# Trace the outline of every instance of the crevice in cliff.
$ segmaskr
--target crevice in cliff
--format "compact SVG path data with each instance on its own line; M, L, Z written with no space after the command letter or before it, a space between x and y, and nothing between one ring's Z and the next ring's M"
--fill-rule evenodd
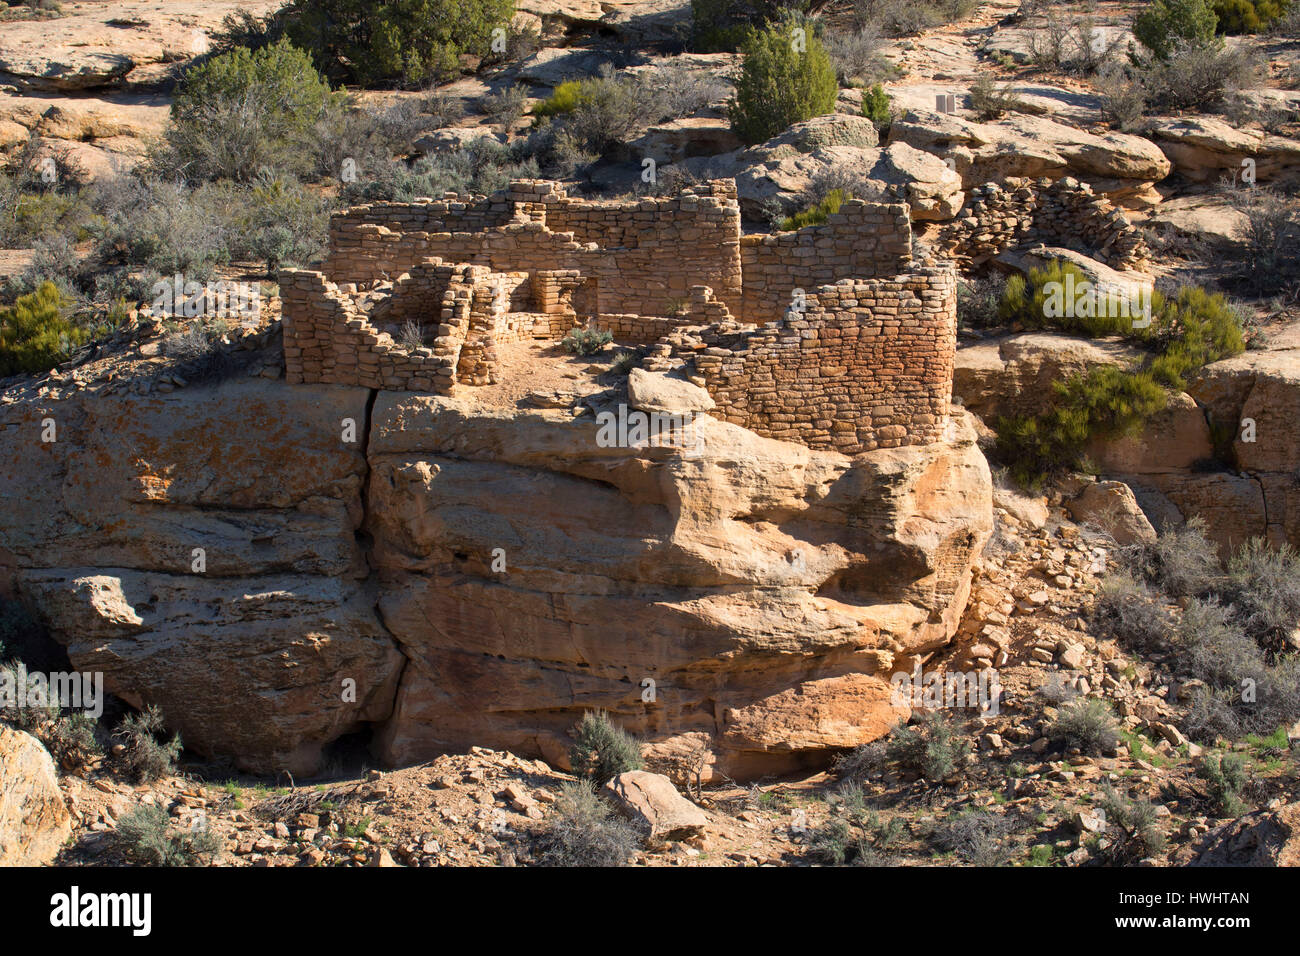
M390 716L383 721L374 722L368 725L372 734L378 731L385 721L392 718L410 659L402 643L388 626L382 613L377 569L373 560L373 539L368 530L370 486L374 473L370 457L370 442L372 430L374 409L380 390L370 389L366 402L363 429L360 437L365 469L360 486L360 519L355 535L357 545L362 555L367 573L363 585L373 601L372 610L376 622L402 657L392 683L392 697L388 708Z

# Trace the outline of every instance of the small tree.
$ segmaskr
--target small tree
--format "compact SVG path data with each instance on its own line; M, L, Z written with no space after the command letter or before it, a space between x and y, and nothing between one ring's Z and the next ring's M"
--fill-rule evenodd
M88 333L72 324L62 315L64 300L54 283L46 281L30 294L19 297L11 308L0 309L0 377L23 373L40 373L48 370L66 357L72 348L85 342Z
M245 183L252 181L262 167L305 173L314 165L313 151L308 147L311 129L337 100L323 77L316 71L308 54L284 40L255 52L240 48L213 58L186 75L171 108L172 128L168 137L172 161L190 180L229 179Z
M741 74L736 81L736 94L730 105L731 126L742 140L750 144L760 143L782 132L794 124L833 111L838 91L835 70L823 46L811 29L788 19L783 23L751 34L742 47L745 56Z
M878 129L890 125L892 120L891 105L891 98L885 91L882 85L877 83L864 93L862 99L862 114L873 122Z
M1133 32L1138 41L1160 59L1167 59L1180 41L1186 43L1206 43L1214 40L1218 20L1210 0L1153 0L1133 20Z

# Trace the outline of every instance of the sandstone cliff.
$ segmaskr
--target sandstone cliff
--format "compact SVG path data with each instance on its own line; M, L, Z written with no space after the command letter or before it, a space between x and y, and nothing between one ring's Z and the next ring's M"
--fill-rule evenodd
M660 752L704 745L719 771L742 778L826 761L832 750L879 736L898 715L888 702L888 676L950 640L967 599L971 571L992 526L989 475L965 418L955 421L945 442L849 457L764 438L706 416L698 419L699 450L598 448L594 418L567 410L522 411L463 399L249 380L152 396L73 396L0 406L0 467L9 511L0 538L0 584L35 606L78 668L104 671L108 688L134 703L157 702L190 747L262 771L312 772L328 742L354 729L376 728L380 757L395 764L475 745L506 747L563 763L568 729L584 710L603 706ZM40 441L52 418L57 441Z

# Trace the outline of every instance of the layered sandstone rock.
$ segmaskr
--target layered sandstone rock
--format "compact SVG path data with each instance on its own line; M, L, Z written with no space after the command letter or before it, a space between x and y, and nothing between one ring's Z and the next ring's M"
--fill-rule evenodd
M522 413L450 398L383 393L375 404L367 517L384 623L408 656L394 715L380 734L383 757L397 764L479 744L566 761L568 730L586 709L606 708L620 724L666 749L695 733L714 751L714 771L747 776L825 761L827 751L873 739L904 713L889 702L888 675L948 641L967 598L970 566L990 531L989 477L968 426L956 424L951 441L848 457L760 437L744 429L698 415L690 453L668 447L602 448L593 421L550 410Z
M104 672L106 688L137 704L157 703L188 746L200 752L232 754L248 769L301 773L314 769L322 744L387 714L401 658L376 618L356 529L361 519L367 392L358 389L301 387L251 380L214 389L193 388L158 397L88 398L0 406L0 468L10 506L0 531L0 577L35 606L78 669Z

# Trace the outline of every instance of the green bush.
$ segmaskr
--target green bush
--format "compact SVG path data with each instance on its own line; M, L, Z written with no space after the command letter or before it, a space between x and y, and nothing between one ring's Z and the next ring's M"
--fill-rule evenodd
M574 327L562 341L562 346L571 353L584 356L594 355L602 351L613 339L611 332L592 329L583 329Z
M181 183L155 178L123 178L99 184L97 202L103 214L94 231L96 242L95 257L100 266L119 264L140 267L161 276L181 275L201 283L211 278L217 267L230 261L231 215L244 204L239 188L230 183L205 184L194 190Z
M1184 390L1189 376L1205 364L1243 352L1242 318L1222 295L1186 285L1172 299L1153 290L1150 294L1150 324L1135 324L1135 315L1147 311L1122 296L1109 303L1102 294L1092 297L1098 307L1064 309L1072 280L1077 296L1084 274L1073 266L1056 260L1024 277L1008 279L998 311L1001 319L1035 328L1049 327L1092 335L1121 334L1154 350L1143 366L1130 369L1102 365L1053 383L1054 395L1046 410L1036 415L1002 417L995 423L999 454L1018 482L1035 487L1048 474L1081 466L1086 445L1092 438L1112 438L1132 433L1167 406L1169 390ZM1075 298L1076 306L1082 306L1089 297Z
M51 282L43 282L35 292L19 297L12 307L0 308L0 377L46 372L67 357L72 349L86 342L88 334L68 321L63 315L64 299L58 288Z
M233 222L232 257L267 261L267 276L286 266L303 266L320 257L324 248L331 206L327 199L306 189L294 179L275 175L264 169L249 188Z
M1102 789L1101 809L1105 812L1107 824L1106 835L1111 843L1101 852L1103 857L1115 864L1129 864L1162 852L1167 844L1160 828L1155 806L1144 798L1128 798L1106 783Z
M1138 41L1159 59L1168 59L1180 43L1203 43L1213 40L1216 30L1217 18L1210 0L1151 0L1134 19L1132 29Z
M1245 807L1240 793L1250 780L1245 760L1240 754L1226 753L1221 755L1207 754L1197 767L1197 775L1207 783L1207 794L1218 817L1236 817L1244 811Z
M539 835L539 860L543 865L570 867L616 867L626 865L641 843L641 836L630 824L616 817L608 803L598 796L587 781L565 782L552 814Z
M997 119L1009 112L1018 111L1025 112L1029 109L1026 103L1014 94L1007 84L999 86L989 73L981 73L969 90L968 96L971 109L983 120Z
M970 751L970 742L960 738L947 718L936 712L929 712L916 724L898 726L886 744L885 753L888 760L896 762L903 769L916 772L929 781L940 781L952 775L961 761Z
M743 46L744 60L741 73L736 82L736 94L730 105L731 127L744 142L754 144L770 139L796 123L834 111L838 89L835 71L821 43L810 29L788 21L780 25L752 33ZM796 51L794 30L803 29L804 52Z
M1101 699L1087 698L1068 702L1060 708L1058 715L1048 728L1046 736L1061 741L1067 749L1077 748L1085 754L1099 756L1113 751L1120 741L1119 726L1108 704Z
M852 197L848 195L841 189L834 189L821 201L783 220L779 228L785 231L796 230L807 226L825 223L830 215L838 213L843 202Z
M1216 15L1218 32L1226 34L1253 34L1265 31L1278 21L1287 10L1290 4L1285 0L1214 0L1213 9Z
M336 83L350 82L365 86L398 84L409 88L447 79L458 73L461 54L485 59L492 54L493 31L500 28L503 37L515 12L514 0L388 0L382 4L364 0L293 0L280 13L285 35L301 48L313 51L319 70Z
M151 804L139 804L119 820L113 841L119 852L131 862L149 866L193 866L207 862L221 850L222 842L217 835L205 827L172 829L167 811L161 807Z
M885 91L882 85L877 83L868 90L864 92L862 100L862 114L873 122L877 129L888 126L892 122L891 103L891 98Z
M156 159L163 168L180 173L192 182L227 178L242 183L251 182L263 167L302 175L315 167L312 131L328 109L341 107L341 99L332 93L328 82L316 71L309 55L284 40L255 52L240 48L211 58L186 74L172 104L166 150Z
M612 723L603 711L585 713L577 731L576 741L569 753L574 773L599 786L622 773L641 769L643 765L640 746L634 738Z
M175 772L175 760L179 757L182 747L179 734L174 734L169 741L160 742L158 738L164 730L163 714L156 706L150 705L142 712L126 716L113 736L122 741L124 749L120 756L125 771L141 782L151 782Z
M1185 111L1210 111L1222 108L1229 93L1254 86L1266 75L1266 65L1253 50L1242 46L1230 46L1217 39L1213 41L1176 42L1167 59L1153 57L1142 59L1138 66L1147 103L1153 110L1166 112Z

